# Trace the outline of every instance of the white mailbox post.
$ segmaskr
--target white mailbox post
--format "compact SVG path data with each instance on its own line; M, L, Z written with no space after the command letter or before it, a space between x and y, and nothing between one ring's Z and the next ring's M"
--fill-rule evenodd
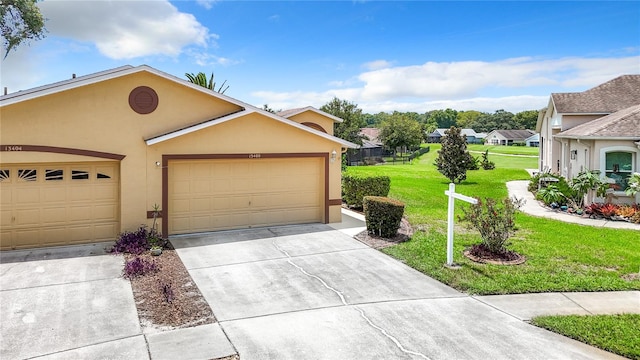
M460 194L455 192L455 184L450 182L449 186L449 190L444 192L445 194L449 196L448 203L448 220L447 243L447 266L453 266L453 249L454 227L454 199L459 199L472 204L477 204L477 199Z

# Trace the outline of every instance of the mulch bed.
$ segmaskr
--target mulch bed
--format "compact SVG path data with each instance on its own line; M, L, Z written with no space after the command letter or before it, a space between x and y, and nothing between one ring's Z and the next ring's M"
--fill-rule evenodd
M174 249L165 249L160 256L153 256L146 252L137 256L145 260L155 263L159 270L131 279L134 298L141 324L146 332L160 331L197 326L216 322L213 312L187 271ZM137 255L125 254L125 260L129 261L134 259Z
M507 250L497 253L491 251L483 244L478 244L471 247L463 252L464 256L475 262L499 265L518 265L523 263L527 260L525 257L513 251Z
M355 235L354 238L363 243L375 249L381 249L401 243L409 240L413 234L413 230L411 226L407 220L404 217L401 221L400 227L395 237L391 238L385 238L381 237L371 234L369 234L367 230L361 232Z

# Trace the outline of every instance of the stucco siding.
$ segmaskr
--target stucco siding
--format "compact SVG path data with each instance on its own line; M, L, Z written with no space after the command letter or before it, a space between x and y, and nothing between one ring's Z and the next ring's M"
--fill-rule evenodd
M333 135L334 120L321 115L312 111L306 111L299 114L290 117L289 119L295 121L299 123L309 122L314 123L322 127L328 134Z

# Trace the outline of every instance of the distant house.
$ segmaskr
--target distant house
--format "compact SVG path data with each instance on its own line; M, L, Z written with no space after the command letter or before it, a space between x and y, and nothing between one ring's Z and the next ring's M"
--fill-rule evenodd
M569 180L583 170L597 170L605 180L611 183L612 194L616 202L640 202L640 193L634 199L626 195L624 191L628 186L628 179L632 173L640 171L640 75L623 75L582 92L566 93L552 93L547 108L541 110L536 127L541 136L540 145L540 170L558 173Z
M526 146L531 147L539 147L539 139L540 137L538 133L535 134L525 139Z
M380 133L380 129L376 128L360 128L359 135L363 137L361 146L357 149L349 149L347 153L347 160L349 165L358 165L382 162L382 159L384 151L382 142L379 139Z
M483 139L486 137L486 133L477 133L472 129L461 129L461 135L466 135L467 143L474 144L479 144L483 143ZM445 132L450 129L440 128L429 134L427 142L432 143L440 143L441 137L445 136Z
M489 145L512 145L515 143L525 143L525 140L535 134L535 132L527 129L528 130L494 130L487 134L485 138L485 143Z

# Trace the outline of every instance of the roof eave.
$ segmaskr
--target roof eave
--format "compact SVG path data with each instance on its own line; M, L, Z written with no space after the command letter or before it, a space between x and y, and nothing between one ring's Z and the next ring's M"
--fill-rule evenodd
M575 139L584 140L614 140L633 141L640 140L640 136L609 136L587 135L572 135L558 134L553 136L555 138Z

